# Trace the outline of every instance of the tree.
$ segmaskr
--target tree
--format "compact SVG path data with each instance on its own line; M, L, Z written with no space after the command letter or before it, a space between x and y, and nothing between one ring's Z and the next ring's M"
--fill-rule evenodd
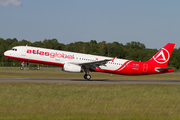
M23 39L21 42L20 40L18 44L24 46L26 45L31 46L33 44L31 42Z
M123 45L118 43L119 42L113 42L112 45L112 51L111 56L120 58L124 58L125 56L123 48Z
M101 41L103 42L99 42L98 45L98 55L105 56L107 56L107 50L106 41Z
M96 40L91 40L88 47L89 47L89 52L87 53L91 54L96 55L98 54L98 45Z
M178 49L174 49L170 59L169 65L175 67L173 68L179 69L180 67L180 48Z
M41 41L37 41L33 43L32 42L32 46L37 47L43 47L43 43Z
M125 47L124 45L125 58L127 59L139 61L142 61L146 54L145 53L146 48L145 45L139 42L132 41L131 43L126 43Z
M48 39L50 40L45 39L43 42L43 47L46 48L53 49L57 49L58 47L57 48L58 43L57 39L51 39L53 40Z

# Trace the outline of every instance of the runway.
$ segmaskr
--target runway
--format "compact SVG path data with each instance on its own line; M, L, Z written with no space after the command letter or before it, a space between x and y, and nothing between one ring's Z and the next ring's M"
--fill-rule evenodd
M180 84L180 80L133 80L117 79L93 79L89 81L82 79L73 79L57 78L0 78L0 82L29 82L46 83L78 83L95 84Z

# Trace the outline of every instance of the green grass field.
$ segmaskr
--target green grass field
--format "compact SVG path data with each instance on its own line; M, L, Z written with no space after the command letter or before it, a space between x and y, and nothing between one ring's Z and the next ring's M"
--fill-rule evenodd
M9 83L3 82L5 83L0 83L0 119L50 119L54 119L83 120L93 119L108 120L121 120L119 119L126 120L180 120L180 85L147 84L83 84L79 83L75 84L51 83L25 83L21 82ZM58 69L46 69L38 71L34 70L25 70L21 71L18 69L0 69L0 77L13 77L44 78L82 78L82 74L74 74L70 73L62 72ZM130 77L115 75L100 73L93 73L91 74L93 78L100 78L102 79L108 77L108 79L175 79L179 79L180 72L176 72L178 73L173 73L158 75L135 77Z

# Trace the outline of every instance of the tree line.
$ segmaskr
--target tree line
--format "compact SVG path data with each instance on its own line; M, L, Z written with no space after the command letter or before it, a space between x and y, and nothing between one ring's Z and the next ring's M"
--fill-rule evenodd
M60 50L89 54L98 55L102 56L115 57L125 59L140 61L146 61L150 59L154 54L158 52L158 50L156 49L152 49L146 48L146 46L142 43L133 41L129 42L124 45L123 44L118 42L108 43L105 41L99 42L99 43L95 40L90 40L90 42L84 42L80 41L68 44L59 43L57 39L46 39L42 41L31 42L27 40L23 40L19 41L15 38L11 39L10 38L6 39L0 38L0 57L1 63L0 61L0 66L20 66L21 62L6 58L3 53L7 50L10 49L15 46L27 45L30 46L46 48ZM180 47L179 49L175 48L173 52L169 63L168 66L173 67L177 69L179 69L180 65Z

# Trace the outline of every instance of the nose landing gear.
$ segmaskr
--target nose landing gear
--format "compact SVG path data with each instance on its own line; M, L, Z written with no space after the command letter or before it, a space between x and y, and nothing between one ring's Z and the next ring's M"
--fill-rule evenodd
M21 65L22 65L20 68L20 70L23 70L25 65L25 64L24 60Z

